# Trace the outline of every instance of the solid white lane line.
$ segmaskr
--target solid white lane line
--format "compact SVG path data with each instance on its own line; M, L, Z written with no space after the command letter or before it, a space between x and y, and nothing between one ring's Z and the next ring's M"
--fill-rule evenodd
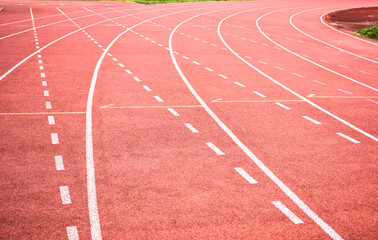
M55 124L55 120L54 116L48 116L48 121L49 125L54 125Z
M287 105L282 104L278 102L274 103L281 107L287 110L290 110L292 108L285 106Z
M52 105L51 102L46 102L45 105L46 105L46 109L52 109Z
M370 75L374 75L373 74L365 71L359 71L362 73Z
M285 71L284 70L284 69L277 66L274 66L274 68L281 70Z
M169 113L170 112L175 116L181 116L172 108L168 108Z
M133 77L136 82L141 82L141 80L137 77Z
M143 88L147 91L153 91L147 86L143 86Z
M238 82L234 82L235 84L241 86L241 87L245 87L246 86Z
M154 96L155 99L159 102L164 102L164 100L163 100L158 96Z
M57 133L51 133L51 138L52 144L57 145L55 144L59 144L59 140L58 135Z
M54 156L56 168L56 170L60 171L64 170L64 166L63 159L61 155L56 155L58 156Z
M125 72L129 73L127 74L131 74L133 73L129 70L125 70Z
M272 203L283 213L295 224L300 224L305 223L291 211L283 204L279 201L273 201Z
M44 96L49 96L49 91L45 90L46 91L42 91L44 92Z
M267 64L268 63L261 61L257 61L263 64Z
M353 94L351 92L341 89L337 89L337 90L348 94Z
M121 63L118 64L118 65L123 68L126 67Z
M305 76L295 73L291 73L294 75L299 76L297 77L302 77L303 78Z
M42 81L42 86L47 86L47 82L46 81Z
M218 74L219 76L225 79L229 78L227 77L222 74Z
M371 99L365 99L367 100L374 103L378 104L378 102Z
M199 131L193 127L190 123L185 123L185 125L188 129L194 133L198 133Z
M205 67L205 69L211 72L215 71L207 67Z
M195 64L198 65L199 65L201 64L195 61L191 61Z
M254 179L246 172L241 168L235 168L236 171L251 184L257 184L258 182Z
M71 199L68 186L60 186L60 191L62 203L63 204L65 205L73 203L71 201Z
M44 74L46 73L42 73L40 74L42 78L45 78L46 75Z
M68 226L70 227L66 227L67 234L68 240L79 240L79 238L78 231L76 226Z
M254 91L252 92L259 96L265 98L266 96L256 91Z
M313 81L322 85L327 85L325 83L315 80L313 80Z
M360 143L360 142L342 133L338 132L337 135L338 135L356 144L359 143Z
M348 69L349 67L342 65L338 65L339 67L346 68Z
M212 149L217 155L225 155L221 150L212 143L210 142L208 142L206 143L208 147Z
M307 116L301 116L304 118L318 125L321 125L322 123L311 118Z

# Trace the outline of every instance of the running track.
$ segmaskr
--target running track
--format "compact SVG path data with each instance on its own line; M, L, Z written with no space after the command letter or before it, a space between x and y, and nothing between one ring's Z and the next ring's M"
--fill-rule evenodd
M1 46L0 85L0 177L0 234L3 239L377 239L377 105L378 43L370 40L357 38L334 30L320 20L323 14L334 10L377 5L378 1L324 1L272 0L274 1L210 2L145 6L124 2L44 2L0 1L0 42Z

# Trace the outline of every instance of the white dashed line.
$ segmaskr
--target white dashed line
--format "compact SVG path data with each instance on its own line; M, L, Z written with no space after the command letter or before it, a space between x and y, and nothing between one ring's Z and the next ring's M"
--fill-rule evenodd
M305 76L295 73L292 73L292 74L302 78Z
M133 73L129 70L125 70L125 72L129 73L127 74L131 74Z
M251 184L257 184L258 182L254 179L246 172L241 168L235 168L236 171Z
M143 88L147 91L153 91L147 86L143 86Z
M45 105L46 105L46 109L52 109L52 105L51 102L46 102Z
M47 86L47 82L46 81L42 81L42 86Z
M73 203L71 201L70 193L69 195L69 190L68 186L60 186L60 191L62 203L63 204L65 205Z
M371 99L365 99L367 100L374 103L378 104L378 102Z
M207 67L205 67L205 69L211 72L215 71Z
M158 46L163 47L163 45L159 43Z
M182 56L183 58L188 60L189 58L185 56Z
M46 77L45 73L42 73L40 74L42 78L45 78Z
M291 211L284 205L279 201L273 201L272 203L283 213L295 224L301 224L304 222L299 218Z
M42 91L44 92L44 96L49 96L49 91L45 90L46 91Z
M51 133L51 138L52 144L57 145L55 144L59 144L59 140L58 135L57 133Z
M121 63L118 64L118 65L123 68L126 67Z
M246 86L238 82L234 82L235 84L241 86L241 87L245 87Z
M268 63L261 61L257 61L263 64L267 64Z
M284 71L284 69L277 66L274 66L274 68Z
M185 125L190 131L194 133L198 133L199 131L193 127L190 123L185 123Z
M353 94L351 92L341 89L337 89L337 90L348 94Z
M253 59L251 57L247 56L245 56L245 58L249 59Z
M336 134L356 144L359 143L360 143L360 142L344 134L339 132L339 133Z
M291 108L284 105L278 102L274 103L281 107L287 110L290 110Z
M218 74L219 76L225 79L229 78L227 77L222 74Z
M212 149L217 155L225 155L223 152L212 143L210 142L208 142L206 143L208 147Z
M265 98L266 96L256 91L254 91L252 92L259 96Z
M329 62L325 60L319 59L319 61L327 63L329 63Z
M76 226L68 226L70 227L66 227L67 234L68 240L79 240L79 238L78 231Z
M60 171L64 170L64 166L63 159L61 155L56 155L58 156L54 156L55 162L56 170Z
M107 53L108 56L112 56L112 54L111 53Z
M264 43L261 45L265 45L263 46L269 47L269 45Z
M312 80L315 82L322 85L327 85L324 83L316 80Z
M159 102L164 102L164 100L163 100L158 96L154 96L155 99Z
M170 112L175 116L181 116L172 108L168 108L169 113Z
M54 125L55 124L55 120L54 116L48 116L48 121L49 125Z
M312 57L305 55L301 55L304 57L308 58L312 58Z
M137 77L133 77L136 82L141 82L141 80Z
M341 65L338 65L339 67L346 68L348 69L349 67Z
M370 75L374 75L370 73L369 72L361 71L360 71L362 73Z
M195 64L198 65L199 65L201 64L195 61L191 61Z
M114 56L112 59L117 62L118 60L118 58L117 60Z
M321 125L322 123L311 118L307 116L301 116L304 118L318 125Z
M39 58L43 57L41 55L37 55L38 59Z
M41 64L44 62L42 60L38 60L38 63Z

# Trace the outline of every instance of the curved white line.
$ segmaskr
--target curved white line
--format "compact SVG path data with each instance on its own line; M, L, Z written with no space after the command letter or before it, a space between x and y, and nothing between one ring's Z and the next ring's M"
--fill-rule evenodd
M92 79L88 96L86 112L86 153L87 175L88 202L89 214L91 227L91 231L92 239L98 240L102 240L100 223L97 204L97 199L95 181L95 171L94 166L93 147L92 124L92 119L93 99L95 87L97 80L99 70L104 59L110 49L117 40L126 33L130 30L146 22L159 18L171 15L189 11L205 9L203 8L196 8L198 9L193 9L175 12L162 15L145 20L139 23L134 25L121 33L110 42L98 61L95 68Z
M346 35L350 37L352 37L361 41L371 44L378 46L378 44L375 43L364 39L360 37L357 37L348 33L346 33L336 29L333 27L329 25L323 20L325 15L326 15L332 12L337 11L342 11L340 10L332 10L334 11L327 12L322 15L321 15L320 19L322 23L333 30Z
M270 41L284 50L304 60L317 66L335 74L349 80L354 82L365 87L366 87L375 91L378 91L378 89L377 89L366 84L360 82L352 78L335 71L317 63L290 50L284 47L273 40L264 33L261 29L259 25L259 21L264 17L273 13L274 13L287 10L288 9L280 9L282 10L278 10L267 13L259 17L256 21L256 25L261 34Z
M141 14L159 11L168 10L173 9L171 8L165 8L167 9L162 9L147 11L139 13L128 15L118 17L110 19L111 20L104 20L81 28L67 34L51 42L46 45L28 56L22 60L6 72L2 75L0 77L0 81L1 81L7 76L11 73L21 65L35 55L55 43L71 35L80 31L105 22L112 20L114 20L127 17L130 16L135 16Z
M293 24L292 19L299 14L307 12L322 9L320 8L315 8L317 9L312 9L299 12L291 16L289 20L290 24L297 30L303 34L311 38L324 44L334 48L338 50L346 53L360 58L374 63L378 63L377 61L373 60L363 56L350 52L344 49L338 47L326 42L312 36L308 34L301 30Z
M208 106L195 90L185 76L178 65L173 51L172 42L173 35L178 28L183 24L188 21L194 18L204 14L201 14L190 18L182 22L173 29L170 36L169 41L170 54L174 65L180 76L191 92L197 100L211 117L234 142L259 168L292 200L316 223L331 237L338 240L342 240L341 236L336 233L333 229L320 218L293 192L269 169L265 165L265 164L258 159L237 137L218 117ZM223 39L220 33L220 26L223 21L228 18L225 18L219 23L218 28L218 32L219 36L223 42L228 48L231 52L240 58L227 44ZM247 10L248 11L252 11L257 9ZM245 60L241 58L243 61Z

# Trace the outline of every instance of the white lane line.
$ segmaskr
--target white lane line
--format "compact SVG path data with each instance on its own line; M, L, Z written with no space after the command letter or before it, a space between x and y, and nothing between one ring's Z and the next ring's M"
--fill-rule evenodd
M56 168L56 170L60 171L64 170L64 166L63 159L61 155L56 155L58 156L54 156Z
M305 76L295 73L292 73L292 74L302 78Z
M170 49L167 47L164 48L169 51Z
M117 58L113 57L112 59L117 62L119 60Z
M43 57L39 54L36 56L39 58Z
M54 116L48 116L48 121L49 125L54 125L55 124L55 120Z
M211 44L212 46L217 47L217 45L215 44Z
M155 99L159 102L164 102L164 100L163 100L158 96L154 96Z
M217 155L225 155L221 150L212 143L210 142L208 142L206 143L208 147L212 149Z
M52 144L57 145L55 144L59 144L59 140L58 135L57 133L51 133L51 138Z
M183 58L188 60L189 58L185 56L182 56Z
M370 75L374 75L373 74L368 72L362 71L359 72Z
M45 78L46 75L44 74L46 73L42 73L40 74L42 78Z
M68 226L70 227L66 227L67 234L68 240L79 240L79 238L78 231L76 226Z
M326 63L330 63L329 62L325 60L320 59L318 60Z
M269 45L264 43L261 45L265 45L263 46L269 47Z
M245 56L245 58L249 59L253 59L251 57L247 56Z
M129 70L125 70L125 72L129 73L127 74L131 74L133 73Z
M107 53L108 56L112 56L112 54L111 53Z
M307 116L301 116L304 118L318 125L321 125L322 123L311 118Z
M341 89L337 89L337 90L348 94L353 94L351 92Z
M36 45L36 49L39 49L41 47L37 46Z
M49 91L45 90L46 91L42 91L44 92L44 96L49 96Z
M163 47L163 45L159 43L158 42L158 46Z
M222 74L218 74L219 76L225 79L229 78L227 77Z
M360 142L342 133L338 132L339 133L335 133L338 135L356 144L359 143L360 143Z
M256 91L254 91L252 92L259 96L265 98L266 96Z
M287 105L282 104L278 102L274 103L281 107L287 110L290 110L292 108L285 106Z
M199 65L201 64L195 61L191 61L195 64L198 65Z
M274 68L284 71L284 69L277 66L274 66Z
M179 113L178 113L172 108L168 108L169 113L170 112L175 116L180 116Z
M42 86L47 86L47 82L46 81L42 81Z
M118 65L123 68L126 67L121 63L118 64Z
M143 88L147 91L153 91L147 86L143 86Z
M378 102L371 99L365 99L367 100L374 103L378 104Z
M46 109L52 109L52 105L51 102L46 102L45 105L46 105Z
M272 203L283 213L295 224L300 224L305 223L291 211L284 205L279 201L273 201Z
M73 203L71 201L71 199L68 186L60 186L60 191L62 203L63 204L65 205Z
M234 168L237 172L251 184L257 184L258 182L254 179L246 172L241 168Z
M338 65L339 67L346 68L348 69L349 67L342 65Z
M211 72L215 71L207 67L205 67L205 69Z
M234 82L235 84L241 86L241 87L245 87L246 86L238 82Z
M38 63L41 64L44 62L42 60L38 60Z
M133 77L133 79L137 82L141 82L141 80L137 77Z
M100 48L104 47L103 46L99 44L98 47Z
M180 54L176 51L173 52L178 55Z
M190 123L185 123L185 125L190 131L194 133L198 133L199 131L193 127Z
M315 82L322 85L326 85L326 84L317 80L312 80Z
M94 44L98 44L98 42L96 41L94 41Z
M263 64L267 64L268 63L261 61L257 61Z
M41 70L44 70L44 67L43 66L39 66L40 71Z

